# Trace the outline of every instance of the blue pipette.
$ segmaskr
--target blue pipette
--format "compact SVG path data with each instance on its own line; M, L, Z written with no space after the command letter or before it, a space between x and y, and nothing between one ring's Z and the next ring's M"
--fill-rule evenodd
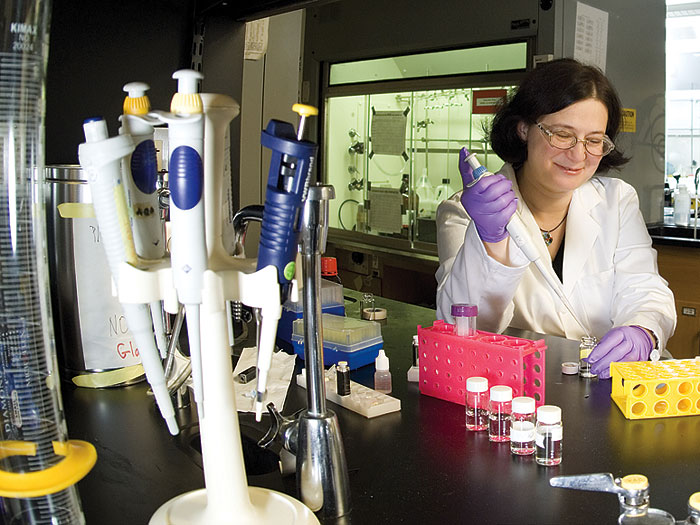
M261 133L261 144L272 150L258 253L257 270L273 265L277 270L280 287L281 303L285 302L289 294L291 281L295 272L295 261L299 239L300 215L302 205L309 182L309 176L317 149L317 145L303 140L304 124L308 116L317 114L316 108L295 103L293 110L300 114L300 123L296 134L292 124L272 119ZM271 352L259 353L255 408L257 420L261 416L268 374L272 357Z

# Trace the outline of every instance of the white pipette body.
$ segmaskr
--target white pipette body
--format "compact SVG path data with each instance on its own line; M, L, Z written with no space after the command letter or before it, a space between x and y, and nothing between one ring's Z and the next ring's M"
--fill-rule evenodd
M556 295L580 327L582 328L585 335L589 335L588 329L585 326L579 319L570 303L564 293L561 284L551 276L543 262L538 251L535 246L519 213L516 211L511 218L506 228L510 236L515 243L523 252L526 256L537 268L551 289ZM485 168L481 165L474 153L469 153L465 160L472 168L474 180L466 186L472 187L481 177L494 175Z
M202 302L203 276L208 266L205 230L203 163L204 143L204 119L201 99L197 91L197 81L202 78L202 74L191 70L179 70L172 75L178 82L178 91L174 94L171 104L172 115L167 118L163 115L159 115L168 125L168 135L170 151L169 169L171 240L171 257L173 278L179 301L185 305L195 399L199 407L203 407L203 396L200 331L200 306Z
M108 262L115 281L120 285L120 266L123 261L134 265L137 260L127 209L125 193L121 177L120 161L134 150L133 140L128 134L109 138L105 121L101 119L90 119L84 123L86 142L79 146L79 155L80 163L87 174L96 215L103 239ZM151 316L147 305L121 303L129 327L138 346L147 380L151 386L158 406L171 434L176 435L179 431L172 404L167 388L163 370L153 335Z

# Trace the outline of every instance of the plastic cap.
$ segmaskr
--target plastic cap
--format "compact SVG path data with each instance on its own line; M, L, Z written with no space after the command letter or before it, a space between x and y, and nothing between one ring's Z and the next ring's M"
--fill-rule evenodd
M463 303L459 303L451 305L451 315L454 317L473 317L477 316L478 312L478 308L476 305Z
M204 78L202 74L196 71L189 69L181 69L172 74L172 78L178 80L178 93L183 94L193 94L198 92L198 81Z
M385 353L384 349L380 349L377 357L375 361L375 366L376 370L389 370L389 360Z
M201 98L197 90L198 80L203 78L203 75L197 71L185 69L177 71L171 76L178 81L178 90L173 96L170 109L172 113L179 114L199 114L203 112L203 106Z
M513 398L512 403L512 411L517 413L528 414L535 412L535 399L530 397L524 396L521 396Z
M480 163L476 157L475 153L470 154L468 150L464 149L467 154L466 161L472 169L474 173L474 178L475 180L486 170Z
M337 261L335 257L321 257L321 276L333 276L337 275Z
M499 385L491 387L490 392L490 401L503 402L511 401L513 397L512 388L508 386L502 385Z
M563 374L569 375L573 375L578 374L579 370L579 362L563 362L561 365L561 370Z
M555 424L561 422L561 408L557 406L551 405L542 405L537 410L537 421L546 424Z
M85 120L83 126L84 134L87 142L99 142L108 138L108 132L106 123L104 119L100 117L95 118L90 118Z
M692 494L689 499L688 502L688 507L696 511L700 511L700 492L695 492L697 493Z
M127 93L130 98L137 98L145 96L146 92L150 89L149 85L143 82L131 82L123 85L123 91Z
M488 379L483 377L476 376L467 378L466 385L467 391L474 392L486 392L488 389Z
M316 107L298 103L292 105L292 110L301 116L314 116L318 114L318 110Z
M638 474L634 474L623 477L620 481L620 486L627 490L646 490L649 486L648 478L646 476Z
M130 82L123 86L123 91L127 92L123 105L123 113L129 115L142 115L147 114L150 110L150 102L146 94L150 87L149 85L143 82Z
M348 370L348 362L346 361L338 361L337 365L337 369L343 372L347 370Z

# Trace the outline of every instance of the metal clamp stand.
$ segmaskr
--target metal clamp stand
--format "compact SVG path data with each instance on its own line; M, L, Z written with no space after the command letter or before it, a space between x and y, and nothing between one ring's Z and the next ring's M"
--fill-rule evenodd
M303 291L304 322L308 410L301 413L298 422L297 457L297 488L302 502L322 516L337 517L347 514L351 507L347 465L340 431L336 415L326 407L323 359L322 326L320 287L320 259L326 245L328 224L328 201L335 197L333 186L310 186L303 210L301 249L304 286Z

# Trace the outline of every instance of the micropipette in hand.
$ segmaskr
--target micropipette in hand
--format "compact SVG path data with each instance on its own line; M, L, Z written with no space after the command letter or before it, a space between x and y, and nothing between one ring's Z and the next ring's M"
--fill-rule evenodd
M517 210L516 210L507 224L506 228L511 238L531 262L535 264L542 276L549 286L582 329L585 335L589 335L588 330L585 326L579 319L570 303L564 293L561 284L551 276L542 260L539 252L534 244L522 219ZM465 184L465 191L476 183L481 177L494 175L478 162L475 152L470 154L466 148L463 148L466 156L463 161L471 168L473 180L470 182L464 179L468 178L463 173L463 181ZM461 168L459 172L464 172Z

